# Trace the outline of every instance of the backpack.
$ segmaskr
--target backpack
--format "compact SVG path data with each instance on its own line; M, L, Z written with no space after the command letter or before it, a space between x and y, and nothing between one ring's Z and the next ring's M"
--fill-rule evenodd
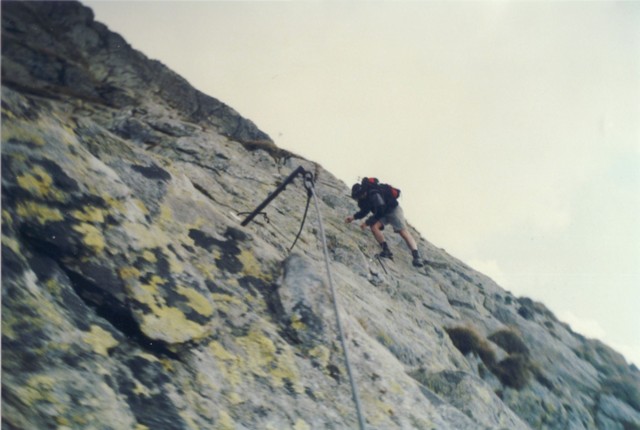
M368 189L375 187L383 188L387 188L390 194L394 199L398 199L401 194L401 190L392 186L388 184L380 183L377 178L369 177L364 177L361 182L362 186Z

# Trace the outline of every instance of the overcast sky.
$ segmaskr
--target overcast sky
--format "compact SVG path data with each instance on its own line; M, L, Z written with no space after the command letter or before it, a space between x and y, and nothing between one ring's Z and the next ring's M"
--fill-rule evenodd
M508 291L541 301L577 332L604 340L640 367L640 2L509 1L421 2L191 2L177 1L107 2L85 1L102 21L150 58L157 59L187 79L194 87L228 104L272 137L276 144L319 163L350 185L362 176L375 176L402 189L401 203L410 222L429 241L493 278Z

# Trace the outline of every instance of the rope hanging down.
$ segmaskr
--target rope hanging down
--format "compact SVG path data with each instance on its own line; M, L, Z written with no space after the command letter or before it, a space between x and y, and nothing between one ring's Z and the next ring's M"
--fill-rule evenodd
M307 191L307 200L305 209L299 230L292 245L291 246L288 251L290 253L296 244L302 232L306 219L311 199L312 195L312 190L311 192L308 188ZM309 174L308 171L305 175Z
M271 202L299 174L303 175L308 197L305 212L300 229L296 238L296 242L300 235L305 221L310 201L313 196L320 228L320 233L323 249L326 270L336 318L337 328L344 356L347 371L352 391L352 395L358 419L360 430L365 430L365 424L356 383L352 370L347 346L342 325L336 294L329 263L329 256L323 222L313 181L313 174L305 170L300 166L284 180L282 184L271 194L252 212L247 217L240 225L245 226ZM296 243L295 241L290 250L291 250Z

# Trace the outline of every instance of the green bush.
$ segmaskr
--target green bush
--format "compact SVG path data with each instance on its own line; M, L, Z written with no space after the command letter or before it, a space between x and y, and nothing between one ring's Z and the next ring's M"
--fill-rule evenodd
M480 337L472 328L466 327L454 327L452 328L445 328L454 345L462 354L466 355L470 353L473 353L480 357L484 364L491 369L495 364L496 358L495 353L488 342Z
M487 338L496 344L510 354L518 354L529 355L529 349L524 342L518 333L511 329L504 329L496 332Z

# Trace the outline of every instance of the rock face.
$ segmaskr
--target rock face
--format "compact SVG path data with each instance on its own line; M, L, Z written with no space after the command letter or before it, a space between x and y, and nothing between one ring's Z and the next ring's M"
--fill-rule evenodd
M293 253L288 252L301 220L307 193L299 180L288 186L255 222L241 228L242 213L252 210L298 165L314 173L349 352L368 429L640 429L640 373L609 347L575 334L540 303L516 297L413 232L430 264L417 272L398 237L387 236L397 257L385 273L371 256L376 248L370 235L344 224L342 218L356 210L345 185L315 163L280 149L252 123L221 102L199 92L160 63L148 59L94 19L90 9L73 2L3 2L2 17L2 424L8 429L350 429L358 427L324 267L318 220L312 210Z

